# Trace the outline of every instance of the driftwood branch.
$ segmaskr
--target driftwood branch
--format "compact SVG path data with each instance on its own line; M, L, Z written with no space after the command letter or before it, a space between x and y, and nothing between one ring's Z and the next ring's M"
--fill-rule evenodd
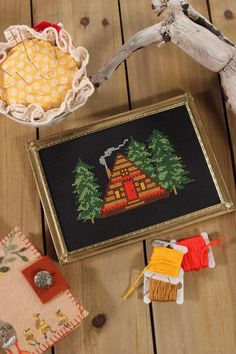
M161 45L164 41L161 31L162 23L157 24L149 27L137 33L126 42L126 44L121 47L109 60L105 66L94 75L91 79L95 87L99 87L103 81L108 79L124 60L125 60L132 54L139 49L143 48L153 43L158 43L156 44Z
M183 8L183 13L189 18L197 24L203 27L204 27L215 35L220 39L232 46L234 46L234 42L233 44L228 38L223 35L219 29L214 26L211 22L202 15L191 5L186 1L182 1L181 4L182 10Z
M97 87L105 80L109 78L117 67L132 54L138 49L148 46L149 44L156 43L158 47L162 46L168 41L172 42L183 50L195 60L210 70L220 73L223 88L228 106L236 113L236 49L233 43L227 38L203 16L194 9L187 1L175 0L167 0L163 1L157 0L153 0L153 7L158 15L169 8L172 10L167 12L166 20L137 33L132 37L111 57L104 67L99 70L96 74L92 76L92 82Z

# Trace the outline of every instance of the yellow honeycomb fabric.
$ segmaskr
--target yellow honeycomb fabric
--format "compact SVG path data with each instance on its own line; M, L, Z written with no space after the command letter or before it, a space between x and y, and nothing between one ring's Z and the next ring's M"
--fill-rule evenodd
M77 64L70 54L64 53L52 44L52 42L35 39L27 39L17 45L9 51L7 57L0 66L0 98L9 105L13 103L22 104L26 106L32 103L39 103L45 111L50 109L59 107L64 100L67 92L72 86L72 81L74 76L78 69Z

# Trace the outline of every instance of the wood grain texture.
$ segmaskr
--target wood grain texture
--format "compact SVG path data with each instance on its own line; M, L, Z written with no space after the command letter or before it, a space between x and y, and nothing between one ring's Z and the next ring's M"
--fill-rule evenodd
M236 5L235 1L229 0L219 1L221 0L209 0L210 9L212 21L225 35L229 37L229 39L236 43L236 32L235 28L236 24Z
M18 124L0 115L0 198L1 202L0 223L0 238L9 232L17 225L28 235L31 240L42 253L43 245L41 229L41 218L39 197L37 193L25 147L25 143L36 138L36 130ZM16 24L24 24L31 25L30 0L14 0L10 1L4 0L0 0L0 40L5 41L3 34L4 30L11 25ZM0 353L4 352L0 348Z
M187 274L185 278L185 303L182 307L174 304L153 304L153 308L157 349L158 354L190 354L194 353L209 354L229 354L235 351L235 320L236 316L235 303L236 287L232 277L235 266L235 257L236 247L234 238L236 225L234 213L191 226L175 232L174 237L179 238L190 236L205 230L209 233L211 238L217 237L223 239L225 243L225 248L214 250L218 267L214 270L205 270L199 273ZM214 74L197 64L186 55L171 44L164 48L158 49L154 46L138 52L127 61L129 85L132 107L136 107L170 97L183 91L191 91L194 96L216 156L231 194L234 195L235 184L232 174L232 168L220 90L219 86L218 75ZM121 0L122 15L125 40L142 28L156 22L145 0L129 1ZM198 0L191 3L202 13L207 16L207 2ZM162 237L172 239L173 235L167 234ZM152 248L148 242L148 254L150 255ZM128 15L135 12L135 16Z
M146 354L153 353L152 334L148 307L144 306L136 294L131 301L124 303L121 297L123 293L128 287L136 269L136 273L144 265L143 242L63 267L63 273L70 282L73 293L79 297L85 308L89 310L90 315L79 329L55 347L56 354L75 354L125 353ZM52 0L47 1L47 6L43 9L41 0L33 0L34 24L46 19L53 22L62 22L67 30L72 34L76 42L86 47L90 54L90 63L88 69L89 74L98 69L102 64L121 44L121 34L117 1L103 0L98 2L82 0L78 1L74 0L69 2L65 0L56 1ZM123 64L118 70L116 75L91 97L83 108L75 113L66 122L56 127L40 129L40 137L73 127L77 127L94 122L101 118L124 111L128 109L128 100L124 69ZM102 328L97 329L92 326L91 321L98 314L105 314L107 320ZM51 242L47 231L47 241L48 251L52 256Z
M25 147L25 143L36 137L36 130L18 124L5 117L1 116L0 121L1 128L0 131L0 151L1 155L0 164L0 199L2 203L0 218L0 234L2 235L9 232L13 227L17 225L26 233L32 233L34 243L42 250L41 227L40 207L39 200L29 163ZM10 2L3 0L0 3L0 22L1 40L4 40L3 31L9 26L15 24L26 24L31 25L30 4L30 0L14 0Z
M218 0L210 0L209 2L212 21L216 26L236 44L236 2L231 0L222 1ZM236 114L234 114L230 111L228 111L228 120L230 129L231 139L233 150L235 164L236 162Z
M55 347L55 354L151 354L155 353L162 354L231 354L235 352L236 342L235 336L236 324L236 289L235 280L236 258L236 243L234 238L236 226L235 214L231 214L176 231L174 237L179 238L192 235L204 230L208 232L212 239L219 237L225 241L225 249L214 249L217 266L215 270L207 270L197 273L187 274L185 278L185 303L182 307L174 304L153 304L154 326L157 347L154 351L149 308L142 302L141 287L125 303L120 297L144 265L143 243L138 243L64 267L62 271L71 284L72 290L81 300L84 306L90 311L90 315L82 326ZM235 185L232 175L232 167L218 76L210 72L196 63L172 44L168 44L165 48L158 49L154 46L138 52L126 62L132 109L138 107L165 99L186 91L191 91L194 96L210 140L228 187L233 196ZM157 22L157 18L151 10L151 0L102 0L98 1L74 0L48 0L44 2L37 0L32 0L33 18L34 24L44 20L64 23L65 27L74 37L77 43L86 47L90 54L89 74L96 72L113 52L121 46L121 33L118 4L120 3L121 16L125 40L140 29ZM1 116L0 143L0 197L3 204L0 215L1 234L7 232L14 226L18 224L24 231L33 235L31 239L39 249L43 250L41 231L41 219L39 201L24 145L26 141L33 140L36 136L35 129L19 125ZM42 128L39 132L40 137L70 128L82 126L108 116L128 109L128 99L124 66L123 64L108 82L103 85L88 101L84 107L73 114L61 125L48 128ZM20 23L30 24L30 0L0 0L0 32L11 24ZM235 23L235 0L220 1L209 0L214 24L221 28L227 36L236 42ZM106 321L103 327L99 329L94 328L91 323L93 317L100 313L105 314ZM207 5L205 0L195 0L191 3L202 13L207 16ZM48 252L53 256L53 246L46 226ZM231 21L224 18L224 7L232 11L234 17ZM235 129L235 117L229 117L232 136L236 136ZM147 253L151 253L151 245L147 243ZM174 235L165 235L166 239Z
M218 238L222 239L225 245L223 249L215 247L213 251L217 265L214 270L206 269L200 272L191 273L185 274L185 301L184 305L180 306L173 304L169 306L165 304L154 304L155 330L157 335L158 353L163 353L192 354L195 347L202 354L228 354L234 351L235 343L235 297L234 274L235 260L234 256L236 250L235 241L231 230L235 229L235 221L230 215L202 223L195 224L194 226L179 230L175 233L174 237L178 239L197 234L201 231L206 230L212 239ZM152 249L149 243L149 254Z
M118 9L116 0L109 1L100 1L98 5L95 1L73 1L59 0L61 1L51 0L47 1L47 5L43 8L41 0L33 0L33 22L36 24L46 19L51 22L56 21L63 23L66 29L72 36L77 45L85 46L89 52L90 58L87 71L89 76L93 74L107 58L110 55L121 45L121 38ZM127 94L124 70L124 66L121 66L118 77L114 78L107 83L106 87L100 89L88 100L87 104L69 117L64 124L50 128L43 128L40 131L41 136L44 134L54 133L58 131L86 125L108 116L122 112L127 110ZM107 26L103 24L105 18L108 22Z

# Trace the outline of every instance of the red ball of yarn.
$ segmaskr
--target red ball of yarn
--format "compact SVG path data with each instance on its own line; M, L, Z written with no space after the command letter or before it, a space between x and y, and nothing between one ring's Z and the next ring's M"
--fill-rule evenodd
M45 21L42 22L34 26L33 29L34 29L38 32L42 32L45 29L49 27L52 27L56 29L58 33L59 31L60 33L60 31L62 28L56 24L55 24Z

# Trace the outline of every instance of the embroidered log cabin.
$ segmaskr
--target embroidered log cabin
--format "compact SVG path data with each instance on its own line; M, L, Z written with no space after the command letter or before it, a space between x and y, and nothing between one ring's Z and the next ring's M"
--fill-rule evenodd
M109 181L108 186L106 191L103 205L101 209L101 218L104 218L114 214L126 211L160 199L168 197L169 193L150 177L141 170L124 155L122 154L118 154L115 159L115 161L111 173L108 169Z

